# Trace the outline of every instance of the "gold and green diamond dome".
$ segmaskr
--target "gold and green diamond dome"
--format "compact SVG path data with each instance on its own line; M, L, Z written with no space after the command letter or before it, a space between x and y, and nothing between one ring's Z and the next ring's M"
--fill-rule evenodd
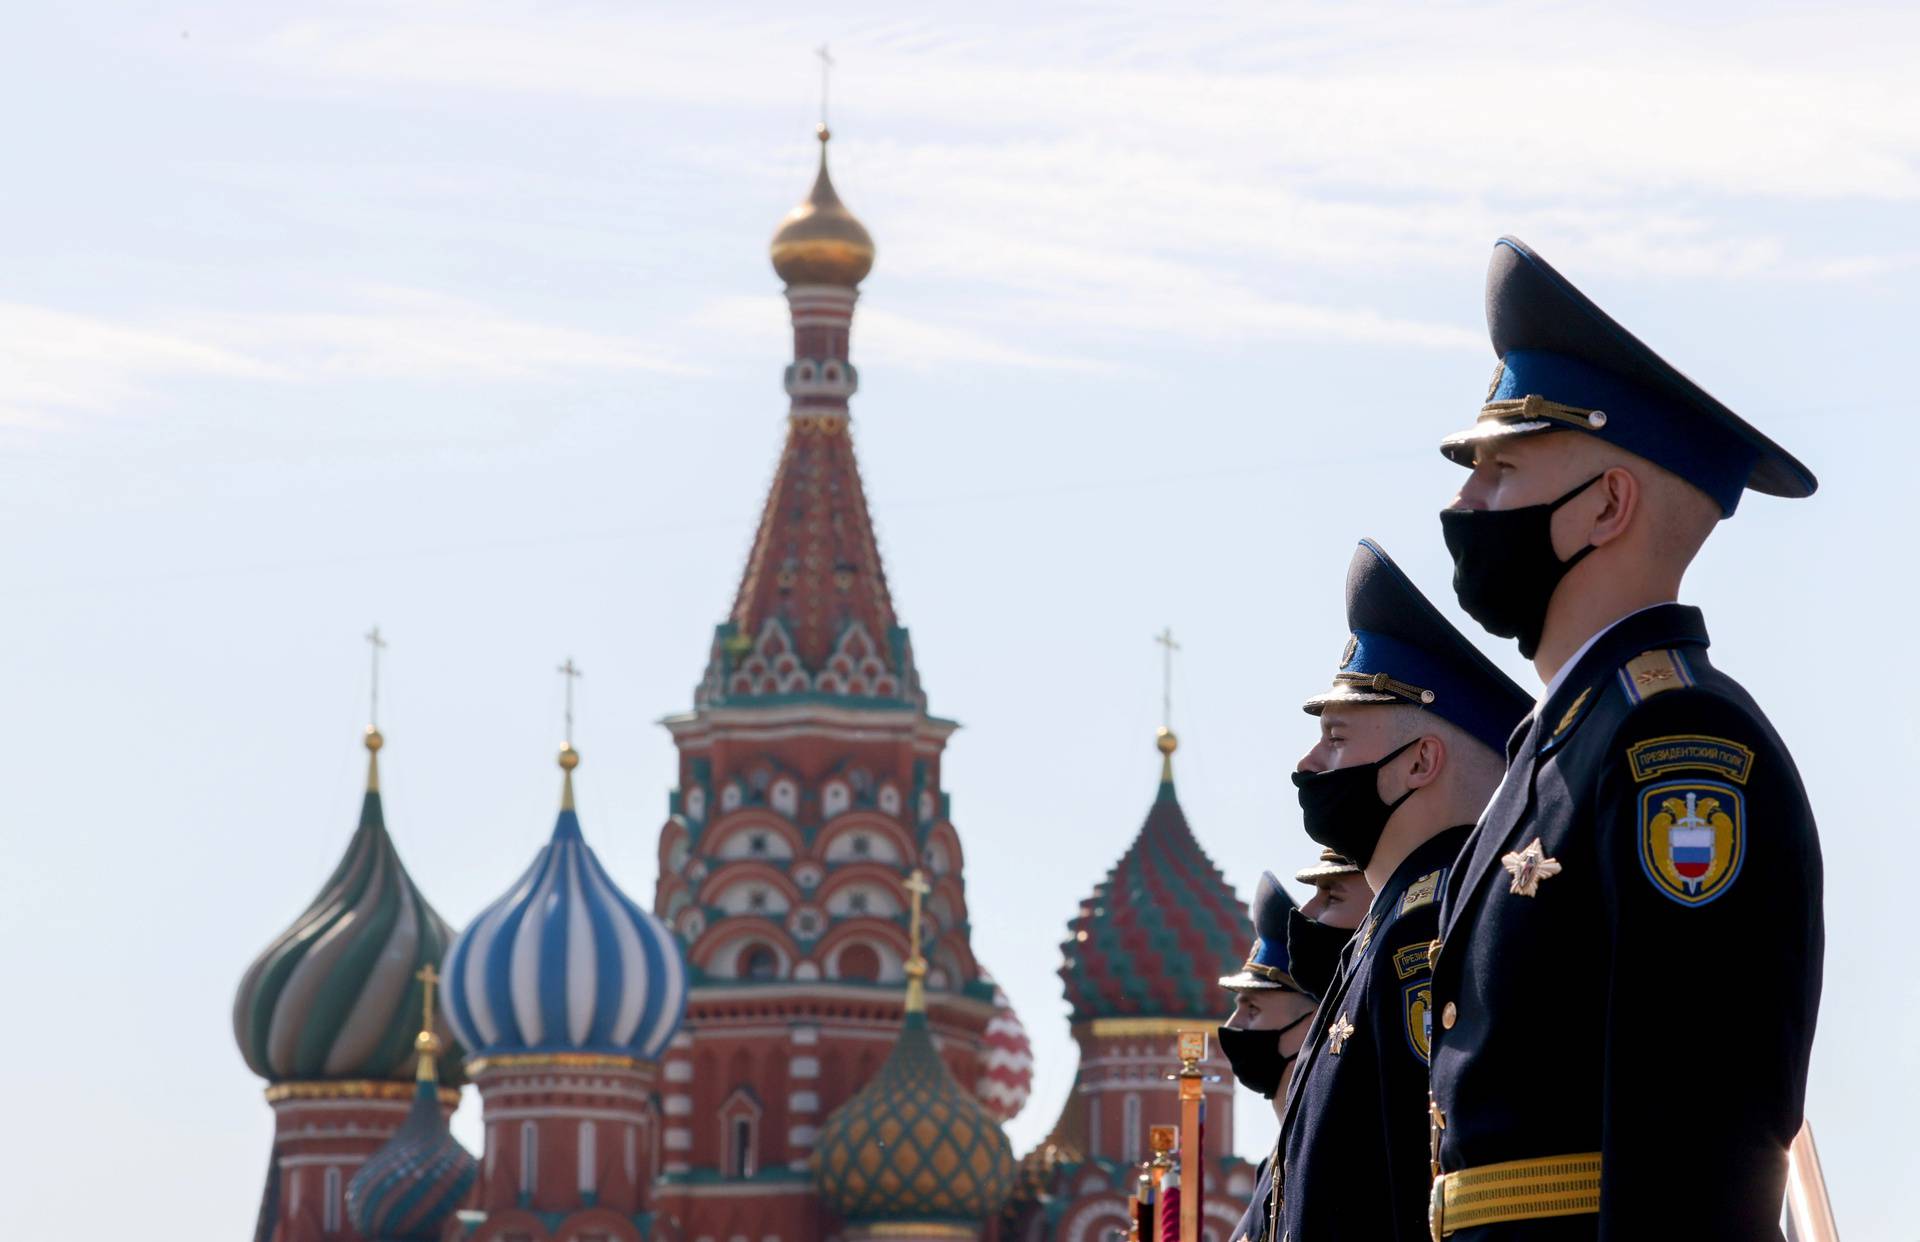
M1009 1141L983 1105L954 1079L932 1045L925 1014L909 1008L899 1041L875 1077L826 1120L816 1151L816 1175L824 1200L847 1222L902 1221L977 1224L998 1212L1011 1190L1016 1169Z

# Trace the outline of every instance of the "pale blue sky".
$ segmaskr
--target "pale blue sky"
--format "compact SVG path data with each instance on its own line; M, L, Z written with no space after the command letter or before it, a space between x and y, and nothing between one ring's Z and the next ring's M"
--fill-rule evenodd
M309 899L351 834L361 777L367 626L390 635L384 774L392 835L429 899L459 924L505 887L552 827L562 656L582 664L580 806L586 833L627 890L648 900L674 754L657 718L683 708L734 586L783 431L784 312L764 242L810 177L817 43L835 47L835 181L880 244L855 326L856 432L893 585L937 712L963 721L947 761L981 957L1012 993L1041 1058L1034 1101L1010 1129L1023 1150L1051 1124L1074 1068L1055 968L1067 918L1136 832L1154 789L1159 627L1179 634L1179 790L1199 837L1241 891L1308 858L1285 773L1312 733L1296 706L1338 659L1342 573L1355 537L1375 535L1453 613L1435 514L1461 477L1432 447L1476 409L1489 370L1479 286L1493 236L1520 233L1676 362L1812 465L1824 487L1807 503L1752 498L1712 542L1686 589L1714 628L1716 659L1761 698L1801 763L1826 839L1830 956L1809 1100L1847 1242L1913 1238L1920 1004L1902 949L1914 884L1904 801L1920 742L1907 699L1911 569L1920 107L1910 77L1920 18L1891 8L1698 12L1494 3L1189 6L970 6L966 19L900 18L893 6L721 7L700 18L607 3L207 3L29 6L9 15L0 115L0 577L4 577L0 954L10 1124L0 1129L8 1233L48 1237L100 1205L159 1241L245 1236L254 1212L272 1123L229 1035L230 995L244 965ZM1647 1036L1672 1045L1674 1107L1717 1057L1647 1013ZM1240 1149L1258 1156L1273 1124L1246 1105ZM1728 950L1761 1008L1770 967ZM1553 1089L1552 1061L1514 1070Z

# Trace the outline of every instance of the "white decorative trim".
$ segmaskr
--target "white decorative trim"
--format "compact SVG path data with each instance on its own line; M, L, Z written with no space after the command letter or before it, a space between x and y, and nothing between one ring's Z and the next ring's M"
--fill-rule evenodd
M821 1064L818 1058L810 1056L794 1057L789 1064L789 1077L796 1079L812 1079L820 1077Z
M789 1145L796 1148L810 1148L817 1142L818 1134L817 1127L809 1125L795 1125L790 1128L788 1137Z
M356 1166L364 1162L366 1157L362 1155L345 1155L317 1154L315 1155L282 1155L278 1161L280 1166L290 1168L317 1166Z
M645 1116L642 1112L572 1106L556 1107L548 1106L489 1110L486 1115L487 1122L585 1118L589 1117L626 1124L635 1124Z
M671 1151L690 1151L692 1144L692 1132L686 1128L671 1127L665 1130L662 1137L664 1149Z
M671 1083L689 1083L693 1081L694 1071L693 1063L689 1060L676 1058L667 1061L663 1068L663 1081Z
M682 1116L690 1116L693 1111L693 1099L689 1096L683 1095L667 1096L663 1101L662 1111L665 1115L673 1117Z
M799 1091L790 1093L789 1098L789 1105L790 1111L797 1113L818 1111L820 1104L818 1093L811 1091Z

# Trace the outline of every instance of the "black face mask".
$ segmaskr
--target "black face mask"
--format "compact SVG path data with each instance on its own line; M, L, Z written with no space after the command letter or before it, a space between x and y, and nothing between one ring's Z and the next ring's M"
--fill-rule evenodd
M1296 908L1289 911L1287 937L1289 972L1300 986L1316 997L1325 997L1330 991L1337 971L1339 956L1354 934L1352 929L1334 927L1309 918Z
M1278 1048L1281 1035L1313 1017L1310 1010L1281 1028L1251 1030L1226 1026L1218 1027L1217 1034L1219 1046L1228 1059L1235 1077L1243 1086L1269 1099L1277 1094L1286 1066L1299 1056L1298 1050L1291 1054L1282 1054Z
M1377 778L1381 769L1421 739L1413 739L1376 762L1349 766L1318 773L1295 772L1292 777L1304 815L1304 831L1314 841L1365 868L1392 813L1416 791L1410 790L1390 804L1383 801L1378 794Z
M1446 509L1440 514L1444 538L1455 565L1453 585L1460 607L1493 636L1517 639L1522 658L1532 659L1538 649L1550 600L1564 575L1595 548L1590 544L1562 562L1554 552L1551 531L1552 514L1605 475L1597 475L1550 503L1505 510Z

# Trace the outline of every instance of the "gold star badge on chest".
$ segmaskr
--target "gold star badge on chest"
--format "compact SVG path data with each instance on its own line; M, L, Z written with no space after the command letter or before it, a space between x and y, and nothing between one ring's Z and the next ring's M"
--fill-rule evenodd
M1329 1028L1328 1033L1329 1050L1334 1055L1340 1055L1348 1038L1354 1034L1356 1028L1350 1022L1343 1012Z
M1510 893L1529 897L1536 896L1540 881L1560 873L1562 866L1557 860L1546 856L1541 839L1537 837L1519 852L1510 852L1503 856L1502 863L1511 878Z

